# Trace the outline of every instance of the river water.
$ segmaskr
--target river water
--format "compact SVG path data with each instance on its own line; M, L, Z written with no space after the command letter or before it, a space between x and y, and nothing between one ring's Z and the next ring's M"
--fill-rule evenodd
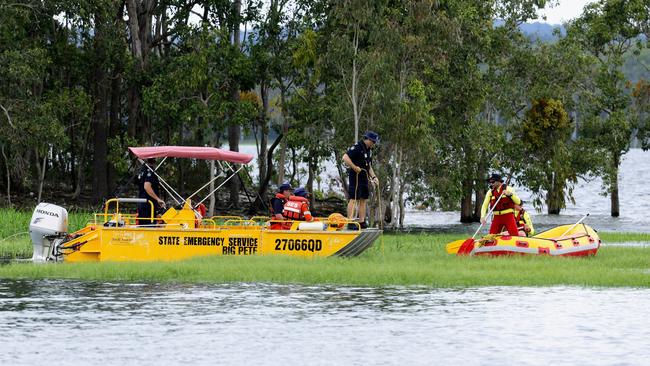
M253 364L276 365L453 365L463 363L473 365L650 365L650 321L646 313L650 303L650 289L603 289L564 287L536 288L499 287L455 289L436 289L413 287L374 288L254 284L197 285L120 284L68 281L0 281L0 365L244 365Z
M540 212L536 212L531 204L527 207L537 231L546 229L563 224L573 224L589 212L590 215L585 222L600 231L650 232L650 185L650 151L646 152L640 149L631 149L623 158L620 168L619 181L620 217L612 218L610 214L611 205L609 196L603 196L602 180L598 178L588 181L580 179L574 190L575 204L568 202L567 207L560 215L548 215L544 213L546 208L542 207ZM478 224L463 224L459 222L460 216L459 211L426 211L409 209L406 214L404 223L407 230L421 230L445 232L459 232L472 233L478 228ZM328 161L325 165L325 170L321 176L323 183L322 188L327 188L330 183L336 181L338 175L334 162ZM526 201L531 202L531 193L522 187L518 187L516 181L512 183L521 198ZM251 145L242 145L242 151L256 155L255 147ZM256 167L252 171L255 176ZM487 227L483 230L487 234ZM307 182L305 177L302 183Z
M538 232L558 225L575 223L589 212L589 216L584 222L600 231L645 232L650 232L650 182L650 152L645 152L640 149L631 149L623 158L620 168L619 183L620 217L615 218L611 217L611 198L603 195L602 179L598 178L588 181L580 179L573 192L575 203L567 202L567 208L563 210L560 215L551 215L545 214L546 207L542 207L542 212L537 212L531 205L527 205L532 220ZM434 212L428 211L410 210L405 217L405 225L413 229L421 227L428 228L438 231L451 231L474 232L479 224L459 224L460 212ZM519 196L525 201L531 202L531 192L521 187L517 187L517 182L512 182Z

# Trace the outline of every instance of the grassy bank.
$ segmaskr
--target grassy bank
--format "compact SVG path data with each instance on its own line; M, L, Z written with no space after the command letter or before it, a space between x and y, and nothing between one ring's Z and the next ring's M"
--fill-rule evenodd
M380 241L360 257L350 259L336 258L302 259L286 257L219 257L203 258L179 262L135 263L44 264L18 263L0 266L0 278L28 278L32 279L57 278L111 281L144 282L178 282L199 283L252 282L365 285L373 286L390 285L420 285L440 287L504 285L523 286L546 286L557 285L650 287L650 265L647 259L650 249L627 247L605 247L593 258L512 257L506 258L460 258L446 254L444 244L458 236L445 234L422 235L388 235L384 238L383 249Z
M348 259L340 258L303 259L287 257L221 257L201 258L179 262L133 263L46 264L16 263L0 266L0 278L28 278L32 279L57 278L107 281L215 283L234 282L258 282L363 285L375 286L388 285L420 285L442 287L508 285L519 286L545 286L558 285L650 287L650 249L635 247L603 247L595 258L518 257L498 258L462 258L449 255L444 250L445 243L464 237L460 234L388 234L360 257ZM31 244L26 233L30 214L0 210L0 256L7 258L31 258ZM602 242L650 242L650 234L622 233L601 233ZM71 229L79 228L91 217L86 214L71 214Z

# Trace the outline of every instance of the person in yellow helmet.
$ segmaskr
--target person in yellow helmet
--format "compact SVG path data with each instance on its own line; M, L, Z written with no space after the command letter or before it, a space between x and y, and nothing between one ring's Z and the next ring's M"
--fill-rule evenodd
M531 219L529 214L523 207L523 205L515 205L514 209L515 211L515 217L517 225L519 232L519 236L534 236L535 230Z

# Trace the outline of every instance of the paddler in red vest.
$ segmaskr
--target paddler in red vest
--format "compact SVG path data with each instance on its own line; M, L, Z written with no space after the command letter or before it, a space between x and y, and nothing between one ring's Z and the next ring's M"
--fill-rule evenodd
M308 201L309 193L304 188L300 187L294 191L294 195L290 197L288 201L285 203L283 213L282 213L284 217L290 220L301 221L312 221L314 220L309 209L309 199Z
M485 225L488 208L493 211L493 217L489 232L491 234L496 234L501 232L502 227L505 227L509 234L513 236L518 236L518 231L514 211L514 207L521 204L521 200L515 193L513 188L504 184L503 180L499 174L492 174L487 180L490 186L490 190L486 194L481 211L481 223Z

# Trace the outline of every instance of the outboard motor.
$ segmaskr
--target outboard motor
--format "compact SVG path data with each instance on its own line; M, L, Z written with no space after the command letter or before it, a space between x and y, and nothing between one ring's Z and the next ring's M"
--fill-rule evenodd
M32 262L43 262L49 260L56 260L53 251L55 249L54 240L61 239L67 234L68 218L67 210L57 205L45 203L40 203L34 210L30 223L29 230L33 246L33 253Z

